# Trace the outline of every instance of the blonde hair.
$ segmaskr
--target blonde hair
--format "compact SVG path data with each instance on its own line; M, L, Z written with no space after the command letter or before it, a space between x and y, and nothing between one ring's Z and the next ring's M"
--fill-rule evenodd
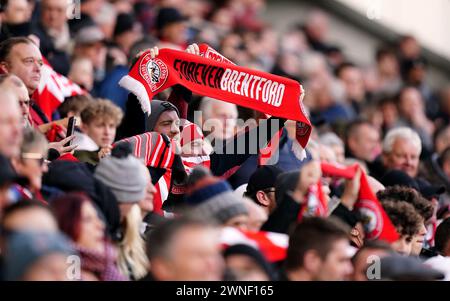
M140 208L138 204L133 204L125 218L124 225L124 237L119 246L120 250L118 260L118 264L120 271L125 275L133 276L135 280L142 278L147 274L149 263L145 250L145 243L140 234L140 228L142 221Z
M121 109L111 101L106 99L97 98L96 100L91 102L81 111L80 115L81 119L84 124L90 124L93 120L98 119L111 119L116 124L116 128L120 124L123 117L123 113Z

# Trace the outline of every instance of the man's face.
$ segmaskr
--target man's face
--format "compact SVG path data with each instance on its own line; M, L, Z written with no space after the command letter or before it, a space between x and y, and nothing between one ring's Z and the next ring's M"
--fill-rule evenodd
M217 281L221 279L224 265L220 251L219 236L218 230L213 228L188 227L179 231L173 238L169 258L162 259L167 274L164 280L187 281Z
M380 136L378 131L374 128L368 125L362 125L353 137L350 137L348 142L350 150L357 158L368 162L372 162L380 153L381 149L380 142Z
M89 136L100 148L103 147L109 146L113 143L116 133L116 129L117 125L111 118L103 117L105 118L94 119L88 124L83 124L82 127L83 132Z
M417 176L419 162L420 152L416 147L410 140L400 139L396 139L393 145L391 153L384 154L384 165L389 169L398 169L403 171L413 178Z
M353 271L353 269L348 252L349 243L346 239L342 239L335 242L332 249L326 256L325 260L322 260L320 267L316 275L315 280L326 281L339 281L347 279Z
M20 108L22 113L22 117L25 124L29 119L29 113L30 101L30 97L28 93L28 91L24 85L17 89L18 96Z
M364 97L365 91L363 77L361 72L358 68L352 67L348 67L342 71L340 78L344 84L346 92L348 98L357 101L362 101Z
M424 223L422 223L421 226L419 233L414 236L413 239L411 249L411 255L416 255L416 256L420 255L425 239L425 237L427 233L427 229Z
M174 139L175 137L179 137L180 131L180 120L176 112L177 111L169 110L163 112L158 119L154 128L154 131L163 134L167 135L170 139Z
M99 69L103 68L105 61L107 53L107 49L104 44L105 43L99 42L95 42L91 44L81 45L76 45L75 52L75 56L85 58L91 61L94 67L94 68Z
M187 27L185 23L183 22L179 22L171 24L170 24L165 27L162 31L163 32L162 34L165 40L167 40L167 41L175 44L180 45L185 43L187 39Z
M18 104L18 99L16 95L11 91L0 91L2 99L0 102L1 109L0 112L0 153L9 158L15 157L19 155L20 151L20 146L22 142L22 131L23 127L21 110Z
M8 4L4 12L4 17L2 21L8 24L18 24L23 23L29 21L29 20L31 16L31 8L27 1L28 0L14 0L12 1L8 1Z
M16 45L12 48L11 52L6 62L2 62L2 68L8 73L14 74L20 78L24 83L28 90L29 95L32 95L34 91L38 88L40 82L41 76L41 68L43 64L42 56L39 49L35 44L31 43L22 43Z
M42 0L41 20L44 26L49 29L61 30L65 23L67 19L67 12L69 1L67 0Z
M204 123L208 123L203 125L204 128L211 129L211 132L214 138L223 139L228 139L234 136L236 128L238 114L236 106L232 104L224 102L216 102L211 105L210 111L210 116L205 116Z

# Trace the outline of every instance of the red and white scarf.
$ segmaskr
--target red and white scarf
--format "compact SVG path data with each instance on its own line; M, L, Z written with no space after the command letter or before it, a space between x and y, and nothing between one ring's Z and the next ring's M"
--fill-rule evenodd
M395 242L399 237L399 236L393 224L370 187L365 173L358 164L346 167L323 162L321 164L323 176L338 177L348 179L352 179L359 168L361 171L359 195L354 207L363 217L364 221L363 221L367 239L377 239L384 240L390 243Z
M144 111L150 114L150 101L157 94L174 85L179 84L197 94L214 98L283 118L297 121L297 140L302 150L306 147L311 131L311 124L305 112L302 102L304 94L303 88L297 81L256 70L237 66L216 52L209 46L201 44L201 56L170 49L161 49L157 58L152 59L150 51L144 52L131 69L129 73L120 80L119 85L125 88L137 96Z

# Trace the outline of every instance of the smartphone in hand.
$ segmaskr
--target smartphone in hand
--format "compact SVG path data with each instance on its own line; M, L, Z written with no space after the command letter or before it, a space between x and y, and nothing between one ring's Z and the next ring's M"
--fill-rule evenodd
M77 117L73 116L69 118L68 124L66 137L73 135L75 129L76 119L76 118ZM65 147L70 146L72 139L71 141L67 142L64 146Z

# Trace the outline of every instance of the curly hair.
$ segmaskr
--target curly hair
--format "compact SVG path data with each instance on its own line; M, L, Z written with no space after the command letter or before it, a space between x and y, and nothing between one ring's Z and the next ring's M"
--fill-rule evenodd
M378 192L377 195L378 199L382 202L385 200L404 201L412 205L415 209L425 221L429 220L432 216L434 211L433 205L428 200L421 196L419 192L414 189L409 187L401 186L395 185L397 186L388 187L384 190Z
M391 199L387 199L382 201L382 205L386 213L390 219L397 231L401 236L413 236L419 233L422 222L422 218L419 214L415 209L413 205L404 201L400 201Z

